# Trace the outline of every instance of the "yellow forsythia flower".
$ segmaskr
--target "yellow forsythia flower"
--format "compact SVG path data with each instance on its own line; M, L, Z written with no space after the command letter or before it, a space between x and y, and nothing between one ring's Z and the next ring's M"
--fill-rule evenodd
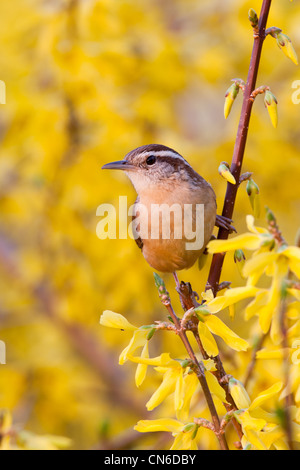
M226 291L224 295L216 297L205 305L210 312L214 314L228 307L237 303L242 300L252 297L256 296L259 290L259 289L253 286L243 286L245 287L240 287L229 289Z
M0 440L0 450L9 450L10 448L10 437L8 433L12 426L12 418L11 413L7 410L1 410L0 415L0 434L2 434L2 436Z
M121 353L119 359L119 364L121 365L125 363L129 358L130 355L134 354L134 353L138 348L142 348L144 347L146 342L148 342L147 338L149 331L145 329L137 329L134 333L129 344L128 345Z
M100 324L103 326L120 329L123 330L136 330L137 328L129 322L128 321L125 317L120 314L113 312L109 310L105 310L107 311L104 311L100 318Z
M172 419L165 419L161 419L151 420L142 420L138 422L134 429L139 432L159 432L163 431L167 432L171 432L175 439L173 444L170 450L197 450L197 446L195 440L197 433L197 428L194 423L185 424L179 421Z
M226 394L224 389L222 388L217 379L211 372L207 371L205 371L205 377L209 388L212 394L213 394L219 398L222 403L226 403Z
M148 365L146 364L138 364L136 371L135 378L135 382L137 387L140 387L144 381L146 377ZM141 354L141 358L149 358L149 341L146 341Z
M233 349L239 351L248 349L248 343L237 335L226 325L216 315L207 313L208 312L201 307L195 308L195 313L200 321L205 323L205 325L211 333L221 337L225 342L229 346ZM199 328L200 337L203 330L201 326ZM209 309L209 305L205 304L204 307ZM206 336L207 341L210 339ZM212 345L208 346L212 348Z
M159 419L151 420L140 420L134 428L137 432L158 432L162 431L176 433L181 432L181 431L185 425L182 423L174 419L164 418Z
M269 431L267 419L270 420L270 414L267 413L260 407L266 402L277 395L280 391L282 387L282 382L278 382L266 390L260 393L252 402L248 408L236 411L234 415L239 423L241 424L244 435L242 442L245 448L247 448L249 444L258 450L266 450L272 446L276 441L281 447L285 444L280 442L281 438L284 438L284 431L274 424L272 430L277 430L267 435L264 434ZM276 423L276 419L274 416L274 423Z
M244 351L248 349L249 345L247 341L241 338L222 322L217 316L213 315L207 315L205 318L205 322L208 327L212 333L216 335L221 337L228 346L237 351Z
M273 385L267 389L257 395L258 396L254 399L249 407L249 411L253 410L256 408L261 407L262 404L269 400L280 392L282 388L283 384L282 382L278 382Z
M198 331L203 347L206 352L210 357L214 357L218 356L219 352L217 344L214 338L209 329L205 324L205 322L199 321L198 326Z

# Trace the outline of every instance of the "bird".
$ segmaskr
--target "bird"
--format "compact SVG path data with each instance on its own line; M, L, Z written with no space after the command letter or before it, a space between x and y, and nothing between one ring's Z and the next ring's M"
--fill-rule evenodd
M101 169L122 170L128 176L136 191L137 197L134 205L135 211L133 219L138 218L139 223L136 227L135 240L148 264L158 272L174 274L176 284L178 280L176 272L192 267L202 254L205 253L206 247L212 236L214 226L222 227L233 232L232 220L217 215L216 195L210 183L197 173L184 157L171 148L160 144L147 144L139 147L127 153L123 160L105 164ZM175 222L175 215L170 220L169 237L163 237L161 225L157 230L156 237L151 237L152 229L150 213L152 207L159 207L163 204L172 207L181 208L183 218ZM191 210L187 212L189 226L195 228L197 212L197 204L204 208L204 223L202 228L202 245L193 249L187 249L187 244L190 240L183 229L185 212L183 208L188 206ZM148 230L147 236L140 235L143 223ZM174 237L176 230L182 233L182 237Z

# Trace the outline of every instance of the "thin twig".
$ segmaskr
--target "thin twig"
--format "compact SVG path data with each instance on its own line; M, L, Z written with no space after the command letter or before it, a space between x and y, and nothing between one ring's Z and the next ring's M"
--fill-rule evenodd
M202 362L199 362L187 337L186 332L184 328L182 328L181 323L174 311L170 301L168 302L164 302L165 307L167 308L168 312L172 319L176 328L176 332L180 338L186 349L189 355L196 367L195 372L203 391L210 412L215 433L218 439L222 450L229 450L227 442L225 436L220 431L220 421L213 401L212 396L210 391L205 377L204 366Z
M203 347L198 331L198 318L193 314L195 307L199 306L199 303L195 300L194 293L190 284L189 283L179 282L177 277L177 290L179 294L182 306L185 311L185 313L181 321L181 327L186 330L190 330L194 336L200 351L203 359L210 359ZM211 359L215 362L216 370L213 374L218 379L219 383L226 393L226 397L227 403L224 403L227 412L238 410L230 393L228 385L227 375L223 366L220 356L218 356ZM233 418L233 422L240 440L243 436L242 428L239 423Z
M231 171L236 181L240 181L242 166L247 140L251 114L253 104L252 93L256 90L256 85L263 44L266 36L266 26L272 0L264 0L262 5L259 22L254 35L254 43L248 75L247 82L244 89L244 97L240 120L233 155L231 167ZM225 253L214 254L211 266L207 284L212 290L216 297L219 287L219 283L223 265ZM233 185L228 182L222 215L227 218L232 219L237 193L239 185ZM216 372L219 383L222 385L226 392L226 396L232 411L236 408L234 401L231 396L225 380L227 376L219 356L215 360L217 370ZM189 300L183 295L182 283L179 287L179 282L175 278L177 285L177 289L180 295L181 303L185 306L185 310L195 307L195 303L191 296ZM218 234L218 239L227 239L229 235L229 231L221 227ZM200 339L194 328L194 334L201 351L203 354L203 350ZM241 429L237 427L238 435L242 436Z

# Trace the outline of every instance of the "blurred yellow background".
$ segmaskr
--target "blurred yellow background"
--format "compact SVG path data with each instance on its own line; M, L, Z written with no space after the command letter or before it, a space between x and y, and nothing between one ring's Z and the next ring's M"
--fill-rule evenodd
M101 203L118 203L119 195L127 195L132 204L136 194L124 174L100 171L104 163L120 159L133 148L150 143L160 143L176 149L214 186L220 213L227 183L217 174L220 161L231 161L241 103L240 95L227 122L223 117L224 95L234 77L246 80L253 39L247 16L249 7L260 11L261 0L226 0L16 0L0 4L0 77L7 85L7 104L0 107L0 340L6 341L7 364L0 367L0 407L12 410L15 423L38 434L55 434L71 437L74 448L108 448L112 441L124 447L142 445L128 431L138 419L147 415L144 404L153 387L150 383L137 392L133 382L134 366L118 367L118 354L130 338L99 326L99 316L107 308L123 314L135 325L150 323L165 316L154 285L152 272L132 240L98 240L96 209ZM274 130L260 96L255 103L243 170L254 172L254 179L260 188L262 203L274 211L286 239L292 244L300 224L300 139L299 128L300 106L292 103L293 82L300 79L300 70L283 55L270 36L265 43L257 85L269 85L279 101L279 128ZM281 27L292 39L298 54L300 49L300 2L274 0L268 25ZM245 217L251 210L245 187L240 188L234 218L237 231L245 231ZM189 272L180 273L180 278L191 281L194 289L201 294L207 278L208 266L200 273L195 265ZM164 347L178 355L178 344L166 333L155 339L151 355L159 354ZM238 286L243 282L228 256L222 278ZM172 277L164 276L175 306L179 308ZM237 321L238 333L250 337L249 326Z

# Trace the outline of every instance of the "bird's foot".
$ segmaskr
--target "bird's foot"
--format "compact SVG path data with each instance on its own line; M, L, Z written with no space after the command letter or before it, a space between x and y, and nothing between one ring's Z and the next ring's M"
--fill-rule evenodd
M173 275L175 280L176 286L176 291L178 292L182 306L185 311L196 307L200 304L196 301L199 300L199 296L197 292L193 291L192 287L190 283L186 283L182 281L180 282L179 280L176 272L174 272Z
M225 281L219 284L218 285L216 291L219 292L225 289L226 289L230 288L231 284L231 282L229 281ZM212 287L209 282L207 282L205 290L208 291L208 290L212 290Z
M230 219L221 215L217 215L215 225L220 228L222 228L226 230L230 233L235 232L237 232L234 226L232 225L231 225L233 221Z

